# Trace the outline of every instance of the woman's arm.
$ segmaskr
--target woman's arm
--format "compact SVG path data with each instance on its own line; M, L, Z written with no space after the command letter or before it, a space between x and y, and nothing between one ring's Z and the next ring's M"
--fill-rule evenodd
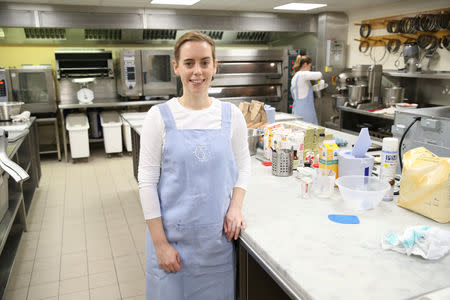
M243 201L250 176L250 158L248 146L248 140L246 124L245 120L240 110L236 107L232 105L232 130L231 134L232 148L237 168L238 168L238 179L233 189L231 202L226 216L224 222L224 229L228 240L237 239L240 233L241 228L245 230L246 224L242 212Z
M159 265L167 272L175 272L179 271L181 267L181 263L179 255L176 249L168 243L162 224L161 213L157 189L157 185L159 181L163 142L164 138L164 125L159 111L156 107L152 107L145 118L141 134L141 142L138 175L140 199L145 219L154 244Z
M307 71L303 71L302 73L301 71L301 76L303 80L318 80L322 78L322 73L320 72Z

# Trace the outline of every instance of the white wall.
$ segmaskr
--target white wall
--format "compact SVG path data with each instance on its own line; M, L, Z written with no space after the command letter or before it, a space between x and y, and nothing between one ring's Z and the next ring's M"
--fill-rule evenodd
M368 9L347 12L349 18L348 35L347 67L351 67L357 64L372 64L368 52L364 54L358 51L359 42L353 39L360 39L359 30L359 26L353 25L356 23L361 23L362 20L378 18L413 13L450 7L449 1L441 0L401 0L388 5L378 6ZM438 49L439 58L433 60L429 68L433 70L450 71L450 51L443 49ZM396 69L394 62L400 54L393 54L386 53L385 57L381 62L383 69ZM376 58L380 59L384 52L382 47L375 47L372 53ZM390 34L384 29L372 30L371 36ZM403 67L403 57L400 58L400 67ZM425 58L423 63L426 63Z

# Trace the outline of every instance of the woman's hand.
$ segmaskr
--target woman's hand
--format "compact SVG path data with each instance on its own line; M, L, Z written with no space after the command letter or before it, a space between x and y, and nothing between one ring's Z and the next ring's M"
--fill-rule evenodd
M242 214L241 209L238 208L234 208L230 206L230 207L225 217L224 226L224 231L226 235L228 241L230 241L234 237L235 241L239 237L240 231L246 229L246 224Z
M155 245L157 259L160 266L163 270L169 273L179 272L181 269L181 262L180 257L178 252L171 244L167 243L163 243L163 244L156 246Z

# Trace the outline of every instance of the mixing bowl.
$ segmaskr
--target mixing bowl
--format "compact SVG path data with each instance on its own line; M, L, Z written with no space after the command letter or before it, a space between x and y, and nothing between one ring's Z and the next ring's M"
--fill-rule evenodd
M377 207L390 187L388 183L380 180L376 177L356 176L344 176L340 177L336 180L336 184L338 185L340 193L347 207L356 210L368 210Z

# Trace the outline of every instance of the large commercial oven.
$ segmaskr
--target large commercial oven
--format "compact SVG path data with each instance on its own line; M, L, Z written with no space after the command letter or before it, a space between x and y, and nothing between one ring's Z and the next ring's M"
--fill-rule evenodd
M214 76L209 93L210 95L219 99L237 104L244 101L258 100L271 105L279 111L287 112L287 67L288 59L286 50L237 49L228 49L226 50L217 50L217 58L219 62L217 74Z
M5 69L0 71L0 100L5 102L8 101L13 101L24 102L22 110L30 111L32 113L56 113L56 94L53 73L51 66L44 66L22 65L22 68L13 68Z
M173 50L141 50L125 49L120 51L120 55L118 63L119 67L118 69L117 82L118 93L123 97L139 97L143 96L160 97L177 96L177 80L172 67L173 54Z
M78 103L77 94L80 89L85 88L91 90L94 96L93 102L118 102L117 92L112 55L112 51L98 50L84 50L80 51L55 51L56 71L59 95L61 104L71 104Z

